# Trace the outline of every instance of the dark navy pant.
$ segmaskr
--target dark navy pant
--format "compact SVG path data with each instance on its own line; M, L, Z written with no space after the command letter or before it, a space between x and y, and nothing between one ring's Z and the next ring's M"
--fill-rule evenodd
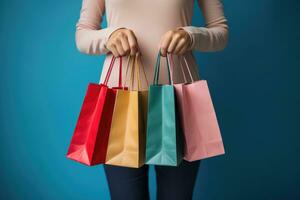
M157 185L157 200L191 200L199 166L201 161L190 162L183 160L180 165L176 167L168 166L155 166L156 177ZM148 182L148 172L149 166L145 165L140 168L121 167L109 165L104 165L103 164L112 200L146 200L150 199L149 197Z

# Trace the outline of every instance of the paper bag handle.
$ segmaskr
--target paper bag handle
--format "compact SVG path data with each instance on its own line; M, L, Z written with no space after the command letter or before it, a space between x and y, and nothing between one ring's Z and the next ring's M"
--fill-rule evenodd
M112 71L116 57L113 54L112 57L109 68L108 69L104 82L105 85L107 85ZM122 85L122 57L119 57L119 80L118 87L121 87Z
M183 55L179 55L177 56L183 58L184 63L185 67L187 70L190 78L193 83L195 81L190 70L189 65L187 61L185 56ZM180 67L182 73L184 77L184 83L187 83L186 73L184 72L182 63L182 59L179 59ZM175 67L173 56L172 54L167 54L168 58L170 61L171 65L171 69L174 70L174 65Z
M127 81L127 77L129 72L129 67L130 69L130 76L129 81L131 84L131 88L134 88L134 80L136 80L138 81L138 92L141 88L141 83L140 72L140 68L142 68L142 70L144 77L146 81L147 87L149 86L148 80L145 71L144 66L142 63L141 59L140 54L138 54L133 56L129 55L128 58L126 70L125 77L124 86L122 87L125 87ZM143 66L140 66L138 61L140 61L142 65ZM131 64L132 61L132 66ZM136 79L135 78L136 76Z
M156 65L155 67L155 71L154 75L153 82L154 85L158 85L159 74L161 61L160 62L161 58L160 60L161 56L161 51L159 50L157 57ZM171 68L170 70L170 66L169 59L166 58L167 67L169 84L172 84L173 86L173 78L171 73L170 72Z

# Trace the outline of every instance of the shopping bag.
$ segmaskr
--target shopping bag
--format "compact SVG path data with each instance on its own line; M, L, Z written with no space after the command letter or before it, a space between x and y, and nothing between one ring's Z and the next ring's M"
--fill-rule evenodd
M104 163L106 154L108 139L110 128L111 121L113 112L116 93L115 88L109 88L107 85L115 60L113 56L107 73L104 82L100 84L93 83L89 83L80 112L67 154L68 158L86 165L91 166L99 164ZM122 58L120 57L119 88L122 84Z
M139 168L144 164L145 146L145 126L146 120L145 116L147 111L147 91L140 91L141 84L139 75L140 67L138 63L140 57L138 55L134 57L132 56L129 57L126 71L126 79L129 68L131 69L130 79L131 87L129 90L118 89L116 95L115 108L113 114L108 146L105 165L106 164L126 167ZM138 89L134 90L134 82L135 78L138 82ZM146 77L144 70L142 65L143 71L146 79Z
M189 161L193 161L211 157L224 154L225 152L221 134L219 126L213 104L210 94L207 82L206 80L194 80L185 57L181 56L184 59L180 59L181 66L178 67L183 68L182 61L183 60L185 64L184 64L192 81L193 82L187 82L186 75L184 74L185 83L181 84L177 84L175 91L179 109L180 116L185 140L184 155L183 159ZM175 68L172 56L171 54L169 58L171 61L171 66ZM184 73L183 69L181 73Z
M176 102L174 88L173 83L170 72L170 67L167 59L167 65L169 81L170 84L166 85L158 84L159 73L160 69L160 53L158 53L155 69L153 84L149 87L148 108L147 132L146 147L146 164L162 165L175 166L179 165L182 159L183 153L183 139L180 124L178 120L178 116L176 108Z

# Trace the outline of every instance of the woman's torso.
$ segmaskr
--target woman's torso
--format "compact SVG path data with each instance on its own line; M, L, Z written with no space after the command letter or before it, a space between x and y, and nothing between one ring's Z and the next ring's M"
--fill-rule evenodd
M172 30L178 27L191 25L194 5L194 0L150 0L152 1L144 0L105 0L105 11L107 19L107 26L119 26L129 28L135 33L141 54L141 58L145 69L148 80L152 81L154 72L154 68L159 48L159 43L161 38L167 31ZM197 65L192 50L184 54L194 79L197 79L198 75ZM174 61L175 63L173 73L173 77L174 83L185 82L180 67L178 57L174 54ZM116 86L118 83L118 68L119 60L117 57L108 85L111 86ZM161 58L161 64L160 83L168 83L165 58ZM111 60L112 54L107 54L105 59L100 81L103 82ZM123 56L123 69L125 69L127 58ZM144 83L143 89L147 88ZM123 73L123 78L125 78L125 73Z

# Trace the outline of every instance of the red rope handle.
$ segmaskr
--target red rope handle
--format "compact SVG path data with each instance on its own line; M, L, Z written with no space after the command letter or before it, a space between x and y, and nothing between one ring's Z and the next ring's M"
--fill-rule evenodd
M108 81L109 78L113 67L115 61L115 57L113 55L112 57L109 68L108 69L104 82L105 85L107 85Z
M119 71L119 87L122 87L122 57L120 57Z
M111 60L110 65L107 72L104 82L105 85L107 85L112 71L115 61L116 57L113 55ZM119 87L123 86L122 85L122 57L118 57L120 58L119 69Z

